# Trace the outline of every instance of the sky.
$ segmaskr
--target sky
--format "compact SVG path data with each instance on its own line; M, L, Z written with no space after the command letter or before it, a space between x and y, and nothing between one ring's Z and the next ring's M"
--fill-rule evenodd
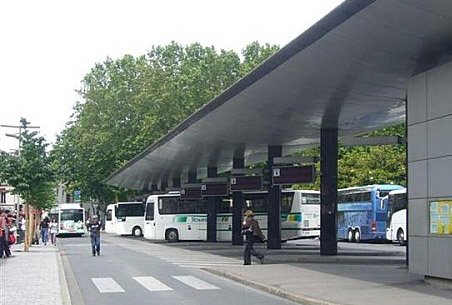
M139 56L147 53L153 46L166 45L173 41L185 45L198 42L205 46L213 46L217 49L233 50L238 53L252 41L274 44L283 47L340 4L341 0L122 0L16 0L12 1L0 1L0 125L19 125L21 116L25 118L34 126L39 126L39 133L51 144L55 142L57 134L61 133L69 119L76 101L84 102L76 92L81 86L81 81L96 63L101 63L108 57L116 59L128 54ZM17 129L0 127L0 150L9 152L18 147L18 140L4 135L18 133Z

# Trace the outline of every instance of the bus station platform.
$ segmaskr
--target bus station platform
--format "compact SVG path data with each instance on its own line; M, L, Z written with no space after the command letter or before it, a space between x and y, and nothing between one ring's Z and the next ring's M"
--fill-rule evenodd
M404 248L397 245L381 245L382 250L378 250L379 245L364 245L364 250L359 248L357 244L339 243L338 256L319 256L314 243L310 242L307 247L302 241L298 251L294 251L292 247L286 245L280 250L269 250L262 266L256 259L251 266L220 266L210 267L203 269L209 272L302 304L317 305L336 304L351 305L372 304L399 305L452 304L452 285L445 281L424 281L424 277L409 273L406 263ZM387 250L391 246L396 250ZM372 250L368 248L377 248L377 250ZM290 256L290 251L295 252Z
M226 265L210 266L202 269L208 272L302 304L324 305L329 304L357 305L390 304L399 305L452 304L452 285L448 282L435 281L431 282L424 281L422 276L410 273L406 265L406 247L391 244L360 244L338 243L338 256L319 256L319 241L303 240L295 243L284 243L281 250L266 250L263 245L257 245L257 249L266 253L264 264L260 265L258 260L253 258L253 264L249 266ZM183 242L172 244L165 244L170 247L177 247L224 256L240 258L243 252L243 247L233 246L227 243Z

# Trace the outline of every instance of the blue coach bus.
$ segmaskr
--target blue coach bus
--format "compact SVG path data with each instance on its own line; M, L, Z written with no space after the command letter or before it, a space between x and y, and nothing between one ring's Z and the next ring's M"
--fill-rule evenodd
M372 185L348 188L338 190L337 228L337 239L346 240L350 242L359 242L362 240L386 240L387 218L387 204L383 201L383 197L387 196L390 191L404 188L398 185L380 184L382 185Z

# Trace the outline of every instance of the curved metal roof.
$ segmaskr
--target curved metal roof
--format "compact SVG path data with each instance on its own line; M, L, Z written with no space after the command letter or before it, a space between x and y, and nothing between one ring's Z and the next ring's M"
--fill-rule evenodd
M404 120L405 113L406 87L409 79L415 74L452 60L452 1L444 0L427 1L421 0L357 0L345 2L250 73L207 104L158 141L152 145L106 179L106 183L130 189L150 188L151 184L186 175L190 171L197 171L199 177L204 177L208 166L217 166L219 172L231 168L233 156L244 156L247 164L267 160L267 145L282 145L284 154L303 148L320 144L320 128L338 128L340 136L355 135Z

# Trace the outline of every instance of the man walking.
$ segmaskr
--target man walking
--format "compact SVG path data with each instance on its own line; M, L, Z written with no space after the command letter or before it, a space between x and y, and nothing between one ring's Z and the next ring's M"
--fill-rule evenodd
M90 232L91 244L92 250L92 254L94 257L97 253L98 257L100 254L100 234L101 224L97 215L93 215L90 219L88 225L88 229Z

